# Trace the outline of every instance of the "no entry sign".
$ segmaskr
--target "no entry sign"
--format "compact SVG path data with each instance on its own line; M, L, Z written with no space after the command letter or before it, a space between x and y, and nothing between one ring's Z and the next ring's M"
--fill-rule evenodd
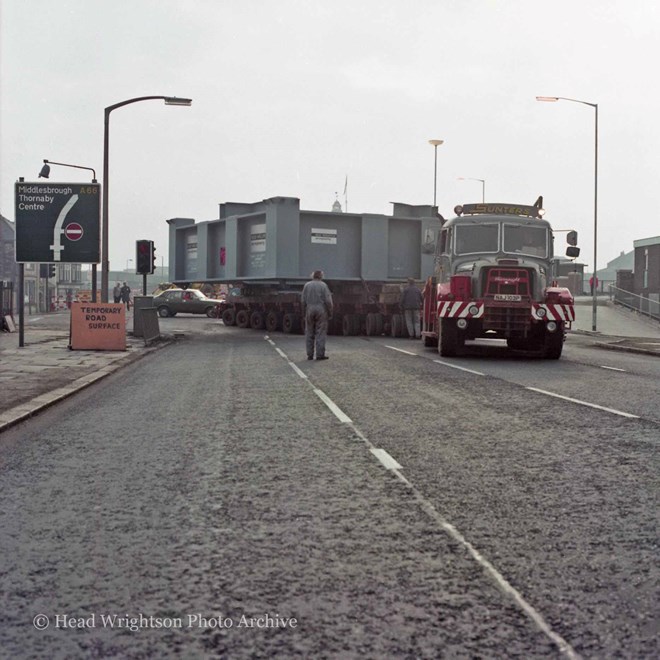
M63 183L65 184L18 182L15 187L15 200L16 236L15 245L17 262L70 263L98 263L100 259L100 184Z
M77 223L69 223L64 229L64 236L69 240L73 241L77 241L81 239L83 235L83 229L81 225Z

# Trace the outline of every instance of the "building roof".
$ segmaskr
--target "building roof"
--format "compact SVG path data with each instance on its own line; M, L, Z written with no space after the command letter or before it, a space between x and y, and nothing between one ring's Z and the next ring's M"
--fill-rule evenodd
M660 235L655 237L643 239L640 239L633 241L634 248L642 247L646 247L654 245L660 245Z

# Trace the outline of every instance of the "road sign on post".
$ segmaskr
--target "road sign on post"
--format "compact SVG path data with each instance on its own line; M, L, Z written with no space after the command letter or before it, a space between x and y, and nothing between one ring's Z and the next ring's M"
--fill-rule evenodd
M15 186L15 208L16 230L15 248L17 262L84 263L98 263L100 259L100 184L61 183L34 183L18 181Z

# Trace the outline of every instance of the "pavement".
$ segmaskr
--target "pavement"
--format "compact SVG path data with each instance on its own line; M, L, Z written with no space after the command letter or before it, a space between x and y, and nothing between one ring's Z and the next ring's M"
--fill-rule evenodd
M132 335L132 313L127 317L126 351L97 351L69 350L69 311L26 317L23 347L19 347L19 333L0 332L0 432L26 419L102 379L131 363L144 357L174 341L176 336L162 336L160 341L146 345L142 339ZM597 332L592 331L592 298L582 296L576 300L576 319L570 334L592 337L594 346L605 349L639 353L660 357L660 323L601 299L597 307Z

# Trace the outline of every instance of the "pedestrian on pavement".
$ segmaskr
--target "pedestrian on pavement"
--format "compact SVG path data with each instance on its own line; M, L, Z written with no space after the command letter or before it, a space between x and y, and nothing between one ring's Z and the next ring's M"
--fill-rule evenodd
M127 311L130 311L130 298L131 290L127 283L123 281L123 285L121 288L121 301L127 305Z
M331 291L323 280L324 272L316 269L312 274L312 279L305 284L301 296L301 304L306 326L305 330L307 359L312 361L316 352L316 360L325 360L329 358L325 355L328 321L333 315L333 303Z
M408 278L408 285L402 290L400 300L400 307L403 313L409 336L412 339L416 339L421 338L420 313L423 303L423 296L419 288L415 283L414 278Z
M594 275L592 275L589 280L590 288L590 293L593 297L594 289L598 290L598 286L599 282L598 277Z
M113 293L114 303L118 303L122 302L121 291L121 286L119 282L118 281L113 289Z

